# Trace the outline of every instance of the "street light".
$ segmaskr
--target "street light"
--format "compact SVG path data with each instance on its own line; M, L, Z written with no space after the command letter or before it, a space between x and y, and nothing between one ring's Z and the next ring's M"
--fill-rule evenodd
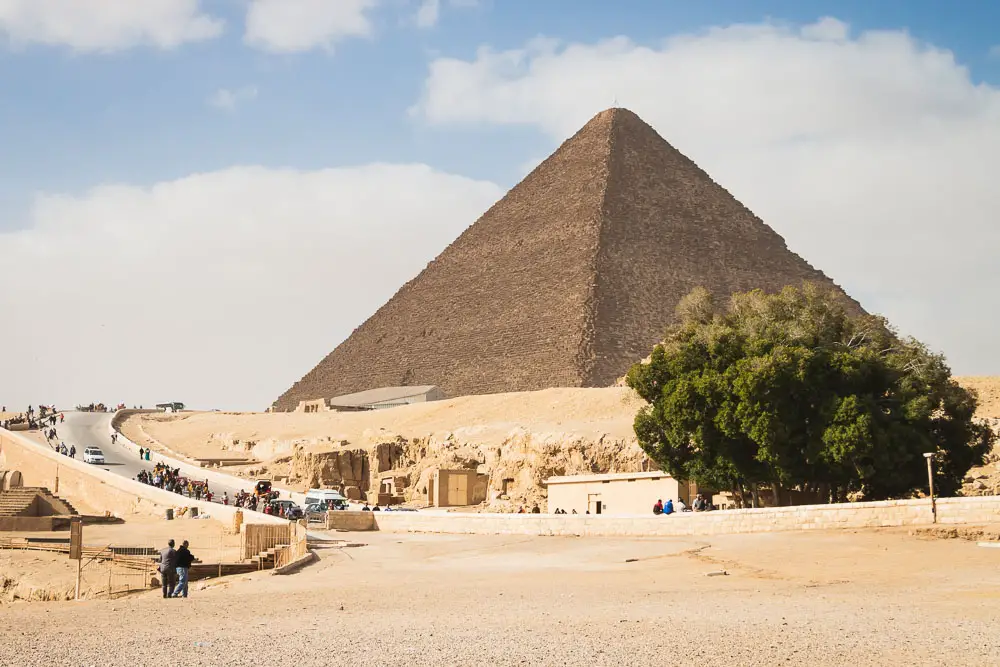
M923 454L927 462L929 489L932 507L933 523L937 523L936 501L934 491L932 461L935 454L934 452L927 452Z

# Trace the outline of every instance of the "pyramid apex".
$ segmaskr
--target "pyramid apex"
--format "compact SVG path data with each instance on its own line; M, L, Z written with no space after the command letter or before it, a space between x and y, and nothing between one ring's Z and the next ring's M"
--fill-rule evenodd
M633 127L640 126L652 129L650 125L634 112L624 107L613 106L599 112L586 123L581 130L603 128L608 129L625 124L632 125Z

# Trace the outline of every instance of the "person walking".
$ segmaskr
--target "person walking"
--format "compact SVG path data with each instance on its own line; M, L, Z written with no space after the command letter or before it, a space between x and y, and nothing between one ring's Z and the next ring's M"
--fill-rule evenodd
M160 557L159 571L161 575L163 598L170 598L176 584L177 572L177 551L174 549L175 543L174 539L169 539L167 548L161 550Z
M71 458L75 458L76 452L76 450L75 445L71 445L69 451L69 455Z
M189 550L189 542L185 539L176 553L176 568L177 584L173 591L173 597L188 597L188 592L189 568L195 559Z

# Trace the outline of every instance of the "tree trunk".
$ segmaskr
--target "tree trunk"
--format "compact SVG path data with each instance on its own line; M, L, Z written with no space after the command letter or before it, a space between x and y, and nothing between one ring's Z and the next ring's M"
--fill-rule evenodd
M784 505L782 491L779 484L776 480L772 482L772 495L773 503L775 507L779 507Z

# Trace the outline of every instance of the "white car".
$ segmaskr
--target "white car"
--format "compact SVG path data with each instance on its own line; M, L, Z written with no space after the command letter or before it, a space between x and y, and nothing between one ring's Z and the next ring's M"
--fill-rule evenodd
M96 447L87 447L83 454L83 462L90 464L105 464L105 458L102 450Z

